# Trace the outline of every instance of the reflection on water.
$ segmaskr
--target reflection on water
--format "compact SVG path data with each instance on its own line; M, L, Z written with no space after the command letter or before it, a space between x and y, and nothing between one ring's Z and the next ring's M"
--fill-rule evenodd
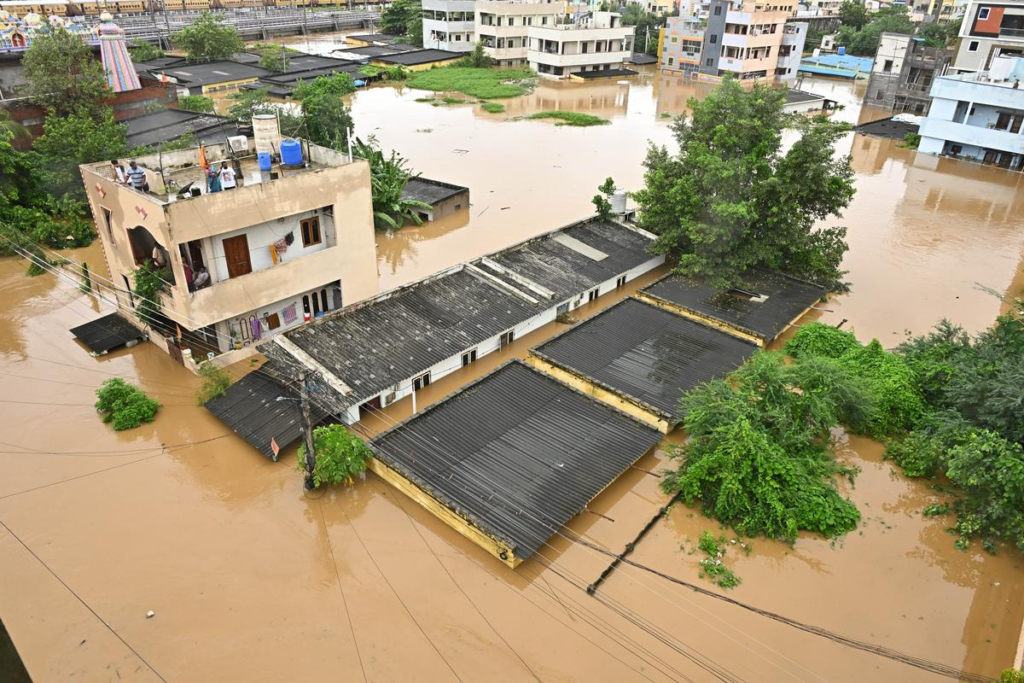
M154 680L127 642L169 680L492 680L498 670L502 680L707 680L679 651L680 642L748 680L929 681L934 678L895 662L848 649L706 598L623 565L600 590L670 637L660 641L578 589L603 571L609 558L559 536L517 571L510 570L373 476L351 488L304 497L291 448L277 464L257 454L193 401L198 381L150 343L92 360L67 333L102 308L95 298L43 278L25 279L21 262L0 259L0 391L5 445L0 456L0 516L124 641L119 640L12 538L0 529L0 599L6 623L36 681L60 678ZM422 227L377 233L379 286L385 290L576 220L591 212L595 187L609 175L628 190L640 188L646 143L672 144L668 122L707 87L646 71L626 85L541 82L532 94L507 102L506 114L485 114L476 103L439 108L415 101L423 92L377 85L351 97L359 137L374 134L426 176L470 186L472 205L459 214ZM863 469L849 494L865 516L860 528L837 543L805 535L792 546L755 539L750 555L729 551L729 563L743 579L733 597L846 635L992 676L1011 663L1024 607L1019 553L956 552L941 520L919 514L939 493L895 474L875 441L842 436L840 458ZM838 224L849 226L849 294L836 297L814 316L896 344L904 328L922 332L943 315L977 331L1008 306L979 288L1011 293L1023 285L1020 174L919 155L889 142L850 134L840 151L852 154L859 194ZM676 432L624 474L568 526L605 547L620 551L666 500L655 474L668 464L666 447L684 437ZM699 581L697 561L679 546L718 526L681 504L638 545L633 559L689 581ZM118 434L100 422L92 407L95 387L113 374L136 381L164 404L154 424ZM429 386L418 396L425 406L561 328L555 323ZM847 106L835 116L854 123L886 115L857 105L865 84L807 79L803 86ZM516 117L551 107L593 113L612 120L607 126L579 130ZM96 245L79 253L100 273L103 256ZM389 419L402 419L411 408L408 398L388 407ZM609 302L587 304L586 316ZM93 455L50 455L88 449Z

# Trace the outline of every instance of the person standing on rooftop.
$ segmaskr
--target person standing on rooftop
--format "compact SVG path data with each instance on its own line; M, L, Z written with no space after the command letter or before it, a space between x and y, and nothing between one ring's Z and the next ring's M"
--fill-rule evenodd
M224 161L219 172L223 191L224 190L230 190L236 188L236 178L234 170L227 161Z
M139 168L135 160L129 162L129 168L127 172L127 178L133 188L140 191L149 192L149 186L146 177L145 169Z

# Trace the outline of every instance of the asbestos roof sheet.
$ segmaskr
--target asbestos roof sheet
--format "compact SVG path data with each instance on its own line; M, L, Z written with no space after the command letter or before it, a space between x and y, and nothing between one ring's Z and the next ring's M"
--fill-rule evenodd
M423 49L376 57L375 60L381 62L409 66L439 62L456 60L465 57L464 53L433 49Z
M129 321L115 313L113 313L71 329L70 332L95 354L102 354L121 346L132 340L142 339L146 336Z
M227 136L238 134L234 123L226 117L177 109L166 109L126 119L128 147L140 147L157 146L175 139L192 132L200 143L223 143Z
M271 439L282 449L299 439L301 435L301 415L298 391L286 377L275 372L270 362L257 370L243 377L231 385L225 394L209 401L204 405L211 413L248 443L268 457L274 458ZM311 398L311 419L315 425L330 413L316 400L315 395ZM278 401L279 396L287 400Z
M678 400L687 391L707 381L724 376L739 366L757 350L757 345L630 297L533 349L533 354L585 377L614 392L650 407L670 418L676 416Z
M764 271L751 271L744 275L741 285L734 290L722 291L677 274L671 274L644 288L643 292L697 313L720 321L741 331L746 332L770 342L780 334L803 312L816 303L827 293L825 287L780 273ZM747 294L757 295L753 300Z
M475 526L506 544L522 560L541 550L548 539L587 506L594 497L660 440L661 433L515 360L372 440L370 445L376 457Z
M560 303L601 283L611 280L654 257L646 251L651 242L647 236L616 224L592 220L569 227L559 233L578 241L605 255L604 259L596 260L590 255L572 247L549 234L487 257L502 266L554 292L556 302Z
M433 205L464 192L468 192L468 188L439 181L418 177L409 179L403 192L403 198L421 201Z
M366 400L444 360L514 327L540 312L543 308L508 292L465 270L459 271L402 289L388 297L353 306L287 333L286 337L354 391L348 405Z

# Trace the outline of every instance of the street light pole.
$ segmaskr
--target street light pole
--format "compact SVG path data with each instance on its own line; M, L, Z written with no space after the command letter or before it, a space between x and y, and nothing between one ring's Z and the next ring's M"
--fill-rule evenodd
M313 431L311 422L309 398L306 381L307 377L306 372L302 370L299 374L300 403L302 420L302 433L306 449L305 461L306 467L305 490L312 490L316 488L314 480L315 458L313 439Z

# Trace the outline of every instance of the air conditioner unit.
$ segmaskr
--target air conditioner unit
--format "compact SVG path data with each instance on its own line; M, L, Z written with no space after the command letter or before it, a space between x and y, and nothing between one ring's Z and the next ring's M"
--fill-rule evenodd
M248 140L246 136L242 135L238 135L234 136L229 136L228 141L230 148L233 152L246 152L248 148Z
M396 393L392 392L387 394L383 397L382 403L382 407L389 405L395 401Z

